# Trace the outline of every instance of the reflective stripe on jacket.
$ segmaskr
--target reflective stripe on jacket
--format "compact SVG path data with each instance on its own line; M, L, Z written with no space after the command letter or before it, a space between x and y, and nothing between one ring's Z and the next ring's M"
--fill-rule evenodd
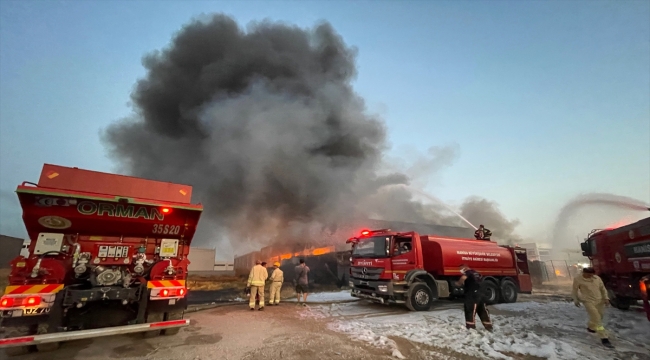
M264 286L265 282L268 277L268 272L266 268L260 265L255 265L251 270L248 280L248 286Z

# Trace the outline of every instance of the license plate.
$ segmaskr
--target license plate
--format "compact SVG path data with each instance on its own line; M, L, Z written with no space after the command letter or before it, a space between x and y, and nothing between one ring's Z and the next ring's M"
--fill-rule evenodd
M50 308L28 308L24 309L24 315L26 316L39 315L46 314L50 312Z
M176 303L176 299L170 299L168 303L170 305L175 305Z
M363 285L369 285L369 282L365 281L360 281L360 284Z

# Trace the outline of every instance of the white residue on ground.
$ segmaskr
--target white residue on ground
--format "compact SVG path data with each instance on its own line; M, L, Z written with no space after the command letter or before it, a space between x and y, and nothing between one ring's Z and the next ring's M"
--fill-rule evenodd
M352 297L349 290L346 291L332 292L327 292L308 294L307 303L313 302L317 303L347 301L354 301L358 299ZM296 296L291 298L284 300L286 301L297 301Z
M515 354L560 360L587 359L600 360L625 353L625 358L634 358L636 353L642 357L650 353L650 324L642 312L607 309L605 324L613 344L618 348L614 351L602 347L598 337L586 331L587 316L584 308L577 309L572 303L560 302L539 303L528 302L490 306L503 315L492 315L494 333L486 332L479 323L478 330L467 330L464 325L464 317L461 309L434 310L427 312L407 312L360 302L314 306L304 312L303 316L318 318L328 317L333 320L328 326L334 330L349 334L352 338L370 343L394 352L394 356L401 357L397 345L388 337L401 337L410 341L479 358L500 359L509 359Z

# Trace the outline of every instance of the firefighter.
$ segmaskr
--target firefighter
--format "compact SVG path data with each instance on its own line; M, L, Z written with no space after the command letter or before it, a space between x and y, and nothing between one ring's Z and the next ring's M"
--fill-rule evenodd
M476 329L475 320L477 313L485 329L491 332L493 328L481 289L482 277L476 270L472 270L468 265L463 264L459 267L462 275L455 285L460 286L464 286L464 312L467 329Z
M486 228L481 224L477 230L476 230L474 235L477 240L483 240L490 241L491 236L492 234L490 230Z
M274 269L270 277L271 283L270 288L270 292L269 305L279 305L280 300L280 296L282 285L284 281L283 272L280 268L281 263L276 261L273 265L274 265Z
M595 274L595 270L589 267L583 269L582 274L574 278L572 295L575 306L579 307L583 304L589 317L587 331L591 333L597 333L601 339L602 344L608 348L614 348L609 340L602 322L605 306L609 306L609 300L607 291L601 278Z
M263 310L264 306L264 288L265 282L268 277L268 272L266 268L262 266L260 261L258 259L255 266L251 270L249 275L248 280L247 286L251 288L251 293L249 301L249 305L251 310L255 310L256 296L259 296L259 306L258 310Z
M255 305L259 305L260 301L259 294L257 294L255 298ZM261 266L265 268L267 271L268 273L267 263L268 262L262 261L261 264Z

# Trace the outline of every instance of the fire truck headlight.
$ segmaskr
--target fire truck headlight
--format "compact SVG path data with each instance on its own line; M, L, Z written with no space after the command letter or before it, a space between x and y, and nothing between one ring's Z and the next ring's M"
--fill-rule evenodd
M349 287L352 288L354 287L354 285L353 281L349 281Z
M379 285L378 288L379 291L382 292L387 292L388 288L387 285Z

